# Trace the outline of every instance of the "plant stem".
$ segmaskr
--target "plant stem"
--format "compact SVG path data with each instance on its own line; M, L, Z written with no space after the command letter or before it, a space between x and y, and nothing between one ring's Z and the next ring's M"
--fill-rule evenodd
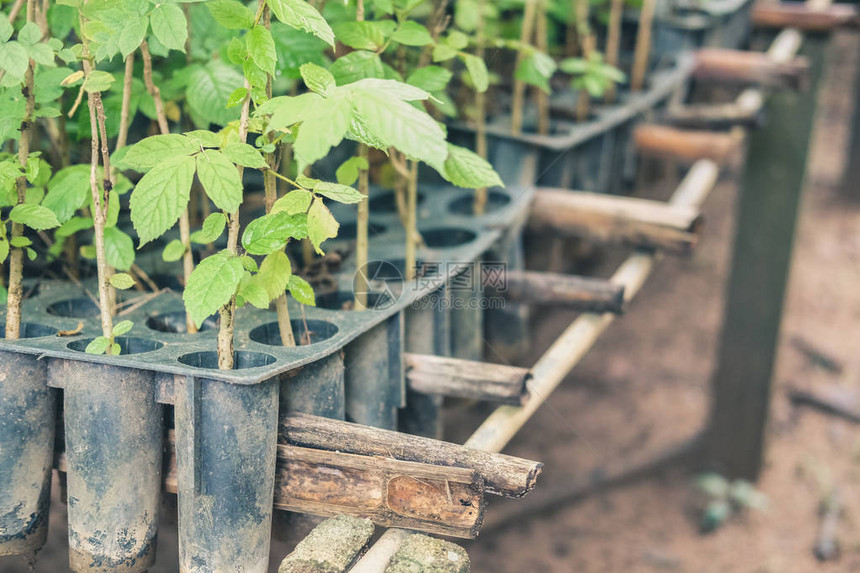
M475 146L477 154L487 160L486 112L486 92L475 91L476 124ZM478 16L475 39L476 45L476 56L483 60L485 55L484 43L485 39L485 22L486 0L478 0L477 6ZM486 186L475 190L473 210L476 215L482 215L485 211L488 198L488 191Z
M407 215L405 271L407 281L411 280L415 278L416 257L416 244L415 237L417 234L417 194L418 172L418 161L410 161L410 173L407 182Z
M639 26L637 34L634 56L634 62L631 77L631 91L639 91L643 88L648 66L651 43L651 34L654 15L656 7L656 0L644 0L640 15Z
M24 248L11 248L9 259L9 276L7 304L6 330L5 335L8 340L20 338L21 318L21 308L23 297L23 266ZM35 107L34 74L34 63L31 58L25 73L25 81L21 91L25 99L25 112L21 123L18 154L19 163L25 171L30 151L30 144L32 133L33 115ZM24 204L26 197L27 184L26 175L22 174L16 180L17 204ZM13 222L11 226L11 239L23 236L23 224ZM32 22L34 17L34 0L28 0L27 5L26 17L28 22Z
M117 137L115 148L117 150L126 146L128 137L130 118L129 119L130 112L132 85L134 66L134 51L126 57L124 77L119 131Z
M594 48L594 40L589 23L589 4L588 0L574 0L574 5L576 12L577 30L580 43L581 56L584 60L588 60ZM590 113L590 95L586 89L581 89L578 95L576 114L577 121L582 122L586 121Z
M536 11L537 9L535 36L537 48L546 54L548 51L547 19L546 10L546 0L537 0ZM548 135L550 124L549 95L540 88L535 87L538 115L538 133L541 135Z
M616 67L618 66L620 44L621 22L623 11L623 0L610 0L610 9L608 25L606 49L606 63L611 66ZM615 101L617 92L613 81L605 93L605 103L612 103Z
M534 27L534 24L537 0L525 0L525 4L520 39L521 47L517 54L515 68L516 69L520 66L524 58L524 47L531 44L532 31ZM521 135L522 131L523 113L525 90L526 85L521 79L515 79L514 86L512 106L512 135Z
M368 286L365 273L368 260L369 238L369 182L368 169L359 169L358 190L365 198L358 203L357 210L356 235L356 267L358 271L355 278L355 310L364 310L367 305L367 292ZM364 0L357 0L356 7L356 21L365 21L365 11ZM359 143L358 150L358 157L367 160L369 155L367 146Z
M158 126L162 135L170 134L167 118L162 99L160 95L160 90L155 84L152 77L152 61L146 40L141 43L140 48L143 59L143 68L144 82L149 93L154 101ZM184 283L186 285L194 269L193 253L191 249L189 213L187 205L180 215L179 222L180 240L184 247L184 253L182 257ZM196 325L190 316L186 312L186 326L187 332L192 334L198 332Z
M228 303L219 310L220 320L217 345L218 365L219 369L233 370L234 364L234 336L235 294ZM246 77L243 85L247 92L242 108L239 123L238 138L241 143L246 141L249 127L250 111L250 84ZM239 210L229 216L228 240L227 249L238 257L239 221ZM244 170L242 166L237 166L241 180Z

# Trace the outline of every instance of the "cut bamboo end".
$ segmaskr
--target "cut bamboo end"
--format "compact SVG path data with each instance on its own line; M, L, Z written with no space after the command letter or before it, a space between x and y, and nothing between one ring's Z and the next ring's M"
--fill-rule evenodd
M634 142L638 150L643 154L669 158L690 164L700 159L708 159L721 163L726 162L730 156L734 154L739 147L741 139L730 134L695 130L685 130L652 124L643 124L634 129Z
M452 467L292 446L279 445L274 504L279 509L324 516L347 515L369 519L379 525L402 528L455 537L472 539L478 535L484 516L484 482L479 473L472 469Z
M295 413L284 418L278 437L282 444L368 456L379 456L404 461L410 461L456 468L474 469L484 478L484 492L507 497L522 497L534 488L538 477L542 472L543 464L533 461L495 453L486 452L447 442L305 414Z
M406 353L404 357L407 369L406 376L410 389L419 393L519 405L524 404L528 397L526 381L530 377L527 369L500 364L496 364L430 355Z
M752 85L760 87L799 90L804 88L808 82L809 66L808 58L796 57L789 61L775 61L765 53L713 48L705 48L696 52L693 76L699 80L716 82Z
M604 279L533 271L508 271L506 274L504 291L500 292L507 301L535 305L555 306L581 311L622 313L624 306L624 287Z
M697 243L702 221L699 210L692 207L679 207L655 201L633 198L545 188L537 191L532 206L528 223L530 228L537 231L550 231L563 236L576 237L603 244L622 244L636 248L655 249L675 254L689 254Z
M860 17L857 6L846 4L835 4L825 7L815 7L803 2L758 2L753 7L752 18L754 26L764 28L794 28L802 31L823 32L842 27L858 27L860 23Z
M763 118L760 107L746 108L733 103L725 104L709 104L679 105L669 106L661 120L666 123L678 128L709 130L725 129L738 126L743 127L754 127L760 124Z

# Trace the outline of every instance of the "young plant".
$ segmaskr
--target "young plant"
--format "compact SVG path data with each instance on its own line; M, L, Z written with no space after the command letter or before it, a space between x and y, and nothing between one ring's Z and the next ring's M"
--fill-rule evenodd
M604 62L602 53L592 49L587 58L569 58L562 61L559 66L562 71L572 76L571 83L571 88L580 92L580 99L591 97L598 98L602 97L617 84L626 81L625 74L613 66Z

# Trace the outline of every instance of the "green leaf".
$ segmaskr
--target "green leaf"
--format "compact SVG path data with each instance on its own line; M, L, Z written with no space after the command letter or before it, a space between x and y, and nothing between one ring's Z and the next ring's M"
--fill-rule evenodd
M453 74L448 70L439 66L430 65L418 69L409 76L407 83L417 87L427 92L436 92L445 90Z
M89 343L85 349L85 353L90 354L104 354L105 352L111 344L110 340L103 336L98 336Z
M384 78L384 70L382 62L378 54L367 51L354 51L339 58L330 66L329 70L335 79L338 85L343 85L352 83L365 78Z
M89 93L102 92L108 90L114 82L114 77L106 71L94 70L87 75L84 81L83 87L85 91Z
M226 104L226 108L231 108L239 106L244 104L245 100L248 96L248 89L245 87L239 87L231 93Z
M279 212L263 216L248 224L242 236L242 245L249 254L256 255L267 255L277 250L283 249L289 239L304 236L306 232L307 219L304 214L291 215L284 212Z
M12 247L21 248L26 247L32 244L32 242L29 238L21 236L16 237L11 237L10 243Z
M195 158L188 156L180 156L160 163L157 169L150 170L140 181L132 192L130 203L131 219L142 245L158 237L175 224L182 212L187 206L195 170Z
M247 57L247 50L244 42L242 42L239 38L233 37L228 44L227 53L229 61L234 64L241 65ZM206 4L211 6L211 2Z
M200 147L209 148L216 148L221 146L222 142L222 138L220 135L208 130L199 129L187 132L183 135L199 150Z
M364 200L365 196L349 185L321 181L316 184L312 190L316 193L340 203L349 204L353 204L358 203Z
M235 87L242 85L244 79L242 75L232 67L219 60L214 60L205 66L196 68L191 74L186 93L187 101L193 113L207 123L214 123L220 125L225 125L239 118L240 110L236 108L227 109L226 104Z
M202 324L204 320L228 303L235 293L245 271L239 258L234 256L228 251L222 251L204 259L194 270L189 278L183 294L186 310L198 327Z
M270 31L263 26L257 25L252 28L246 35L246 44L248 53L252 60L263 70L273 76L277 59L277 55L274 41Z
M268 309L270 300L265 289L255 281L248 283L241 288L239 293L247 302L260 309Z
M72 217L60 226L54 233L56 238L66 238L80 231L89 229L93 227L93 221L91 218L77 217Z
M204 3L216 21L222 26L228 29L249 29L253 26L254 16L253 12L243 4L235 0L213 0Z
M328 155L331 148L339 144L343 139L350 125L352 114L352 105L347 99L337 98L327 98L322 100L302 122L293 147L296 158L301 162L308 165Z
M362 21L358 22L352 21L342 22L336 25L334 30L337 38L343 44L356 50L378 51L385 43L387 36L391 34L394 23L390 20L377 22L369 21Z
M292 27L303 30L319 38L334 48L334 33L329 25L316 9L304 0L269 0L268 4L278 20Z
M255 281L266 290L270 300L274 299L284 294L292 275L291 264L286 254L281 251L275 251L264 258L259 268L259 272L255 277Z
M0 18L0 43L4 43L8 41L12 35L14 30L12 25L7 18Z
M38 25L34 22L28 22L19 30L17 38L19 43L26 47L32 46L41 40L42 34Z
M179 155L188 155L200 151L199 145L195 145L193 140L178 134L165 134L148 137L131 146L126 153L123 159L123 163L133 169L144 172L167 160L172 159Z
M307 63L300 66L300 74L307 87L311 90L322 95L327 95L330 90L336 87L335 79L330 72L318 65L311 63Z
M13 222L23 224L32 229L37 230L44 230L61 226L54 212L43 206L35 204L25 204L16 205L10 212L9 217Z
M54 52L48 44L44 43L38 43L29 47L28 50L29 57L42 66L54 67L56 65Z
M304 119L318 113L317 108L321 105L327 105L326 100L316 93L308 92L295 97L283 96L273 98L258 108L256 114L260 115L271 114L268 127L269 130L277 130L292 126Z
M479 188L499 186L504 186L498 174L487 161L472 151L460 146L448 144L449 154L444 164L445 178L456 186L468 188Z
M300 303L311 306L315 306L315 296L312 288L310 284L300 277L296 275L291 275L289 279L288 288L294 299Z
M254 259L247 255L241 255L240 259L245 270L256 273L259 269L257 264Z
M134 323L128 320L125 320L118 323L113 326L113 336L121 336L129 332L132 328ZM125 288L130 288L129 286ZM133 278L132 283L133 285Z
M172 239L164 248L162 254L162 259L167 262L174 262L180 260L186 252L186 246L178 239Z
M110 277L109 282L115 288L122 290L130 289L135 285L135 281L128 273L116 273ZM117 335L115 326L114 335Z
M445 43L456 50L462 50L466 48L469 44L469 40L468 36L457 30L452 30L449 34L447 38L445 39Z
M248 144L244 143L233 142L225 146L221 151L227 158L235 164L250 168L263 170L268 168L268 165L262 156L259 150Z
M181 8L172 3L158 3L150 15L150 22L153 33L158 40L166 47L184 52L187 35L187 22L184 14Z
M215 150L209 150L197 155L197 175L208 196L219 209L231 213L236 212L242 200L242 182L236 167L222 152Z
M474 55L468 55L464 58L464 62L477 92L482 93L488 89L489 85L489 75L484 60ZM431 91L438 91L436 90L428 90Z
M458 54L457 50L447 45L443 44L437 44L434 49L433 54L433 62L437 62L436 63L449 60L455 58Z
M321 255L324 253L320 247L325 240L336 237L339 225L321 199L316 199L311 205L307 217L307 227L308 237L313 245L317 253Z
M107 264L117 269L125 271L130 269L135 259L135 252L132 238L126 233L115 227L107 227L104 232L105 252ZM87 219L86 221L91 224L91 220Z
M0 263L4 263L10 252L10 246L7 240L0 240Z
M312 192L302 189L296 189L289 192L282 197L275 201L272 207L271 214L284 212L290 215L302 213L306 213L313 198Z
M17 42L13 41L4 44L0 44L0 69L6 70L11 77L18 78L23 77L27 69L29 62L29 58L26 48Z
M149 27L149 19L145 17L139 17L128 20L123 27L122 32L119 34L118 45L120 52L124 58L137 49L145 38L147 32Z
M200 244L205 244L212 243L220 237L224 230L227 220L223 213L217 212L209 215L203 222L202 229L191 234L191 241Z
M369 165L367 159L363 157L356 156L349 159L339 166L336 172L336 177L339 184L346 185L352 185L358 180L360 170L365 170L369 169Z
M81 164L64 168L57 172L48 183L48 191L42 204L54 212L59 222L66 222L73 216L75 212L85 204L91 194L89 180L90 166Z
M391 40L409 46L423 46L434 43L432 37L426 27L414 21L408 20L403 22L393 34Z
M524 82L537 87L546 93L550 93L550 89L549 80L555 71L556 67L555 61L547 55L541 52L534 52L532 55L525 57L515 71L515 77Z

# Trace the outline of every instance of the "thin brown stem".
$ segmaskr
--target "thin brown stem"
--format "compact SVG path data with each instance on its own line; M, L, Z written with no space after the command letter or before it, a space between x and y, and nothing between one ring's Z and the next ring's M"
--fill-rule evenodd
M610 0L610 7L609 20L607 26L606 63L611 66L616 67L618 66L620 44L621 26L621 20L623 12L623 0ZM617 90L613 82L606 91L605 98L606 103L612 103L616 100Z
M358 271L356 275L356 283L354 291L355 297L354 309L363 311L367 306L367 292L368 286L365 274L368 260L369 238L369 184L368 169L359 169L358 191L364 196L364 200L359 203L357 209L356 240L356 267ZM365 9L364 0L357 0L356 15L356 21L365 21ZM364 144L358 144L358 157L368 161L368 147Z
M525 48L531 44L532 32L534 28L534 24L537 0L525 0L525 5L522 24L520 40L521 46L517 53L515 69L519 67L524 59ZM512 104L512 133L519 136L522 132L523 112L526 85L521 79L515 79Z
M537 0L536 10L535 39L537 48L546 54L549 48L548 44L546 0ZM537 101L538 121L538 133L541 135L548 135L550 127L550 115L549 94L538 87L535 87L535 96Z
M6 330L5 335L8 340L20 338L21 320L21 309L23 298L23 264L24 250L19 247L10 249L9 264L9 277L7 302ZM24 171L26 168L30 152L30 146L33 129L35 102L34 77L34 61L30 60L26 71L22 94L25 100L24 116L21 123L18 153L19 163ZM17 205L23 204L26 198L27 184L26 175L22 174L16 180ZM11 240L23 236L23 224L13 222L11 226ZM35 4L34 0L28 0L26 16L28 23L33 21Z
M134 51L126 57L123 84L122 100L119 129L116 141L115 149L119 149L126 146L128 138L130 119L130 113L134 64Z
M416 245L415 236L417 233L417 194L418 172L418 161L411 161L410 168L410 175L407 185L407 214L405 272L407 282L415 277L416 257Z
M486 92L475 91L475 120L476 124L475 145L476 153L483 158L487 159L486 111ZM476 51L475 55L483 60L485 56L484 42L485 38L485 22L486 0L477 0L478 17L475 35ZM488 191L486 186L475 190L473 209L476 215L482 215L485 211L488 198Z
M8 17L8 21L11 23L16 20L21 10L24 5L24 0L16 0L16 1L11 10Z
M648 67L651 44L651 35L654 16L656 5L656 0L644 0L641 11L634 54L634 61L631 76L631 91L640 91L643 87Z

